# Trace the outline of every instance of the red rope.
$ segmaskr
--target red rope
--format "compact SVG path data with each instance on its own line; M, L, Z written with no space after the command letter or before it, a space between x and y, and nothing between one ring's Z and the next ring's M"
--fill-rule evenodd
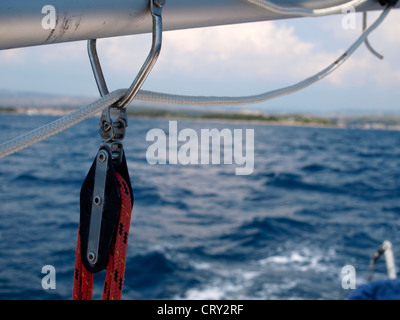
M128 187L124 179L117 173L116 173L121 199L121 206L115 242L111 244L102 297L103 300L120 300L121 298L125 272L126 255L129 231L132 210L131 203L131 195ZM77 246L75 260L75 266L73 290L73 300L91 300L93 291L93 274L86 269L82 263L80 251L80 237L78 232Z

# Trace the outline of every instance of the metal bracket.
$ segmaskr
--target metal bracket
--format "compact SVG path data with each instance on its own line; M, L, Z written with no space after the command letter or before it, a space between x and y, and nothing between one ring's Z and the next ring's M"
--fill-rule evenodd
M383 60L381 59L385 58L373 48L370 43L367 37L364 42L368 50L379 59ZM363 30L364 32L367 28L367 12L363 12Z
M80 201L80 230L79 230L81 241L81 258L86 269L93 273L98 272L106 268L109 250L115 230L119 215L121 200L116 174L117 169L125 175L127 170L125 160L122 148L120 158L123 160L118 162L113 161L113 153L117 151L118 145L110 144L103 144L100 148L85 180L81 188Z
M124 108L131 103L143 84L151 70L156 62L161 50L162 38L162 8L165 3L165 0L150 0L149 8L151 13L153 22L152 35L152 46L147 58L138 74L124 96L119 101L115 103L114 108ZM96 39L88 40L88 52L90 61L96 82L101 96L106 96L109 92L102 70L99 58L98 57L96 45Z
M116 121L113 121L111 117L111 112L112 106L103 110L99 124L99 129L100 135L104 140L105 144L106 143L114 141L119 141L123 140L125 136L125 132L128 124L127 113L126 108L119 109L119 116Z
M93 201L90 220L89 234L88 238L87 255L87 259L89 263L93 265L97 263L98 256L100 237L101 225L103 214L103 208L105 200L105 192L107 173L109 160L109 153L104 149L100 149L96 157L96 162L95 175L93 195Z

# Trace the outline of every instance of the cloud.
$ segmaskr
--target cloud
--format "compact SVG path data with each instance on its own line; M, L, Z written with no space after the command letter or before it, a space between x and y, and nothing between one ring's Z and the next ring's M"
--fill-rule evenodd
M12 49L4 50L0 50L0 64L5 61L18 64L19 66L21 63L28 64L37 63L45 65L64 63L73 63L85 61L89 61L87 55L86 46L86 42L82 41L77 42L73 42L56 44Z
M206 78L238 77L254 78L260 76L282 76L286 70L288 74L284 77L303 76L306 70L316 70L324 65L325 60L332 57L329 53L320 52L316 57L312 55L315 50L315 44L303 41L295 35L293 27L283 26L279 27L271 22L264 22L174 31L164 33L162 52L156 66L158 71L173 74L189 75ZM150 47L149 40L142 37L133 41L121 38L107 39L104 48L105 63L121 71L127 68L137 68L137 62L139 58L138 47Z
M384 56L384 60L379 60L362 44L349 60L336 71L330 75L326 80L336 86L362 86L368 83L382 87L391 87L395 88L400 81L400 62L399 58L400 48L400 26L398 22L400 19L400 10L393 10L381 25L375 30L371 34L369 38L370 42L375 49ZM331 34L332 38L332 42L342 46L341 51L347 50L351 43L355 41L362 33L362 15L357 13L357 28L353 30L343 30L340 26L341 16L329 17L323 25L321 20L317 22L318 27L324 28L324 32L330 29L335 31ZM373 12L368 14L368 26L379 16L380 12Z
M292 74L296 74L303 68L299 65L305 61L297 58L303 58L312 52L314 45L310 43L304 42L294 35L294 27L278 27L273 23L244 24L228 26L171 32L165 35L166 50L163 57L171 63L164 65L170 72L175 70L183 73L194 74L204 77L233 77L231 76L250 78L264 76L282 76L283 72L288 71ZM282 68L282 61L293 60L299 59L297 65L294 61L289 68Z
M295 27L302 23L301 19L288 20L284 22L262 22L203 28L164 32L162 52L153 72L165 73L176 78L187 77L210 80L227 78L232 79L237 78L251 80L277 79L288 84L302 80L325 68L339 57L361 33L361 15L358 15L357 30L348 31L341 28L341 16L314 19L313 21L307 21L308 26L316 25L310 32L315 33L315 38L305 37ZM363 47L342 66L325 80L336 86L347 85L345 86L362 85L369 81L384 86L399 80L400 65L397 58L400 50L400 26L398 22L400 18L400 12L393 11L387 19L371 38L375 47L388 55L384 61L379 61ZM105 40L103 53L106 66L123 73L128 69L137 70L145 58L150 47L150 36L140 35L131 40L125 37ZM337 46L330 44L328 49L323 47L327 40L322 38L327 38ZM369 20L376 19L376 12Z
M46 48L42 48L36 52L35 57L38 61L46 63L55 63L63 61L64 63L89 62L87 51L86 41L79 41L77 42L73 42L51 45ZM46 49L48 50L41 50Z
M4 50L0 51L0 61L6 62L9 63L18 63L23 62L26 60L27 54L25 50L21 49L11 49L7 50Z

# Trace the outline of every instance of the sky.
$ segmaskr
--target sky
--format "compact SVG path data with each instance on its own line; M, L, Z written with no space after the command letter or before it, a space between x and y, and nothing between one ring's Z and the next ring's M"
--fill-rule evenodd
M160 57L142 89L179 94L235 96L257 94L293 84L318 72L336 60L362 33L362 15L357 13L355 28L345 29L342 24L344 15L315 18L301 18L164 32ZM266 112L339 113L393 113L400 114L400 8L392 11L379 28L372 33L369 39L373 47L385 57L380 61L362 45L350 59L335 72L316 84L292 95L245 107L247 109ZM85 41L13 49L0 51L0 90L97 97L98 93L88 58ZM145 59L151 46L151 34L98 39L98 52L110 91L129 87ZM377 11L368 14L369 24L379 15Z

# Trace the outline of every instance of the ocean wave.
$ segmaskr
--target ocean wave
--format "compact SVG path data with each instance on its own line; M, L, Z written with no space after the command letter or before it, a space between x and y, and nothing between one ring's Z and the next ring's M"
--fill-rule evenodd
M230 166L149 165L146 161L146 134L150 128L168 128L168 120L130 119L130 128L124 142L135 197L123 295L123 299L345 299L349 292L341 288L341 268L349 263L357 269L357 283L367 280L369 259L385 239L392 241L395 254L400 246L399 234L400 158L396 146L400 140L400 132L389 132L354 130L328 130L260 125L255 128L255 170L251 176L236 176ZM74 130L45 141L1 161L0 176L2 183L0 187L0 250L0 299L71 299L71 294L79 216L79 193L84 179L98 149L97 119L88 119L87 124L76 126ZM13 122L11 136L29 125L35 126L40 121L47 122L48 118L4 115L0 120L3 126ZM57 268L57 291L52 295L40 288L41 266L50 264ZM219 128L217 123L201 123L186 121L185 126L201 129L203 125ZM385 276L384 263L376 265L377 278ZM101 296L101 285L95 285L96 297ZM223 123L224 127L235 128L235 124ZM73 137L79 137L79 144Z

